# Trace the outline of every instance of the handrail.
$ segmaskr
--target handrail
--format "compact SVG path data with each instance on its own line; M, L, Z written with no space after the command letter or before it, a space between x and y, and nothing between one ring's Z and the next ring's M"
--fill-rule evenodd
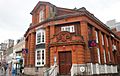
M55 66L49 75L51 75L57 66Z
M45 73L47 73L47 76L49 76L49 71L52 69L50 68L46 69L44 72L44 76L46 76Z
M47 70L44 71L44 74L46 72L47 73L47 76L50 76L54 71L57 66L55 66L53 67L53 70L52 67L48 68ZM51 73L50 70L52 70ZM49 72L50 72L50 73Z

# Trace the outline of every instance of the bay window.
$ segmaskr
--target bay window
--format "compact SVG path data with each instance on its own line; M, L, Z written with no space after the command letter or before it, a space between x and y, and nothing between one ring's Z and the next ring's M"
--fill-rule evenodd
M36 34L36 44L46 43L45 42L45 30L41 29L37 31Z
M45 64L45 49L37 49L36 52L36 66L44 66Z

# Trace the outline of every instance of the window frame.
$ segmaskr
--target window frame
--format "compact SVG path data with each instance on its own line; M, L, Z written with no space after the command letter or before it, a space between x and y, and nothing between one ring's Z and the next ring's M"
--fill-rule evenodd
M99 43L98 35L98 31L96 30L95 29L96 37L96 43Z
M36 45L39 44L45 43L45 30L43 29L38 29L40 30L36 31ZM40 34L40 42L38 42L39 38L38 37ZM44 39L44 40L43 41L43 39Z
M35 66L40 67L40 66L44 66L46 63L46 55L45 51L46 53L45 49L37 49L36 52L35 57L36 55L35 60ZM38 59L38 51L40 51L40 59L38 61L37 57ZM44 60L43 57L43 52L44 54ZM40 64L36 64L39 62L40 62ZM45 62L44 63L44 64L41 63Z
M111 58L110 51L108 49L108 54L109 62L111 62Z
M39 15L39 22L45 21L44 20L44 10L40 10Z
M100 34L102 35L102 45L106 44L104 42L104 34Z
M67 31L72 33L75 32L75 26L73 25L69 25L71 26L63 26L61 27L61 31Z
M103 49L104 57L104 63L106 63L106 54L105 49Z
M101 59L100 50L101 49L97 48L97 52L98 58L98 63L101 64Z

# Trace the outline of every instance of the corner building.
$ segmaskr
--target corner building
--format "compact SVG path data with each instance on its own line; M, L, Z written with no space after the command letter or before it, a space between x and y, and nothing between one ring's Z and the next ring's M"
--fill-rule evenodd
M42 76L46 76L67 75L72 76L77 75L111 75L119 73L117 68L120 63L118 60L119 60L120 54L120 37L119 37L113 32L104 24L92 14L83 7L79 9L70 9L58 7L48 2L39 1L37 5L34 8L31 13L32 17L32 22L29 27L24 36L25 36L25 47L28 48L28 52L29 53L24 56L25 60L25 66L24 70L25 74ZM93 41L94 45L92 43L92 47L89 46L89 42Z

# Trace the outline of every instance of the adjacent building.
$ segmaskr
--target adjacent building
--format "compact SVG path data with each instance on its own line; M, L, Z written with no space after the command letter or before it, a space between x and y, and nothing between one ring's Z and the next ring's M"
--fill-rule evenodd
M7 63L11 63L13 58L13 53L14 41L13 39L7 39L9 40L5 40L4 42L6 45L7 46L5 52L6 50L5 57Z
M0 60L2 63L2 64L6 63L10 63L12 60L12 55L14 43L14 40L10 39L6 40L2 43L0 45Z
M20 67L24 67L24 60L22 48L23 50L25 47L25 39L26 38L22 37L21 38L16 41L18 42L14 45L13 50L13 64L16 69L16 73L19 74L20 72Z
M28 53L24 56L25 62L24 60L25 65L24 70L25 74L34 75L38 74L39 76L43 76L69 75L73 76L76 75L104 75L117 74L118 72L117 68L119 63L118 58L120 55L120 37L110 30L110 28L108 27L92 14L83 7L79 9L71 9L58 7L48 2L39 1L37 5L34 8L31 13L32 17L32 22L29 27L24 36L25 36L25 48L29 49L28 50Z
M5 56L6 44L5 43L1 43L0 46L0 62L1 62L5 61L4 54Z
M13 48L14 59L16 59L18 64L19 64L19 60L21 59L24 60L23 53L22 54L22 49L26 48L25 47L25 38L23 37L19 39L18 38L17 42Z
M116 22L116 20L114 19L112 20L110 20L106 22L106 25L110 27L112 30L113 31L118 35L120 36L120 22Z

